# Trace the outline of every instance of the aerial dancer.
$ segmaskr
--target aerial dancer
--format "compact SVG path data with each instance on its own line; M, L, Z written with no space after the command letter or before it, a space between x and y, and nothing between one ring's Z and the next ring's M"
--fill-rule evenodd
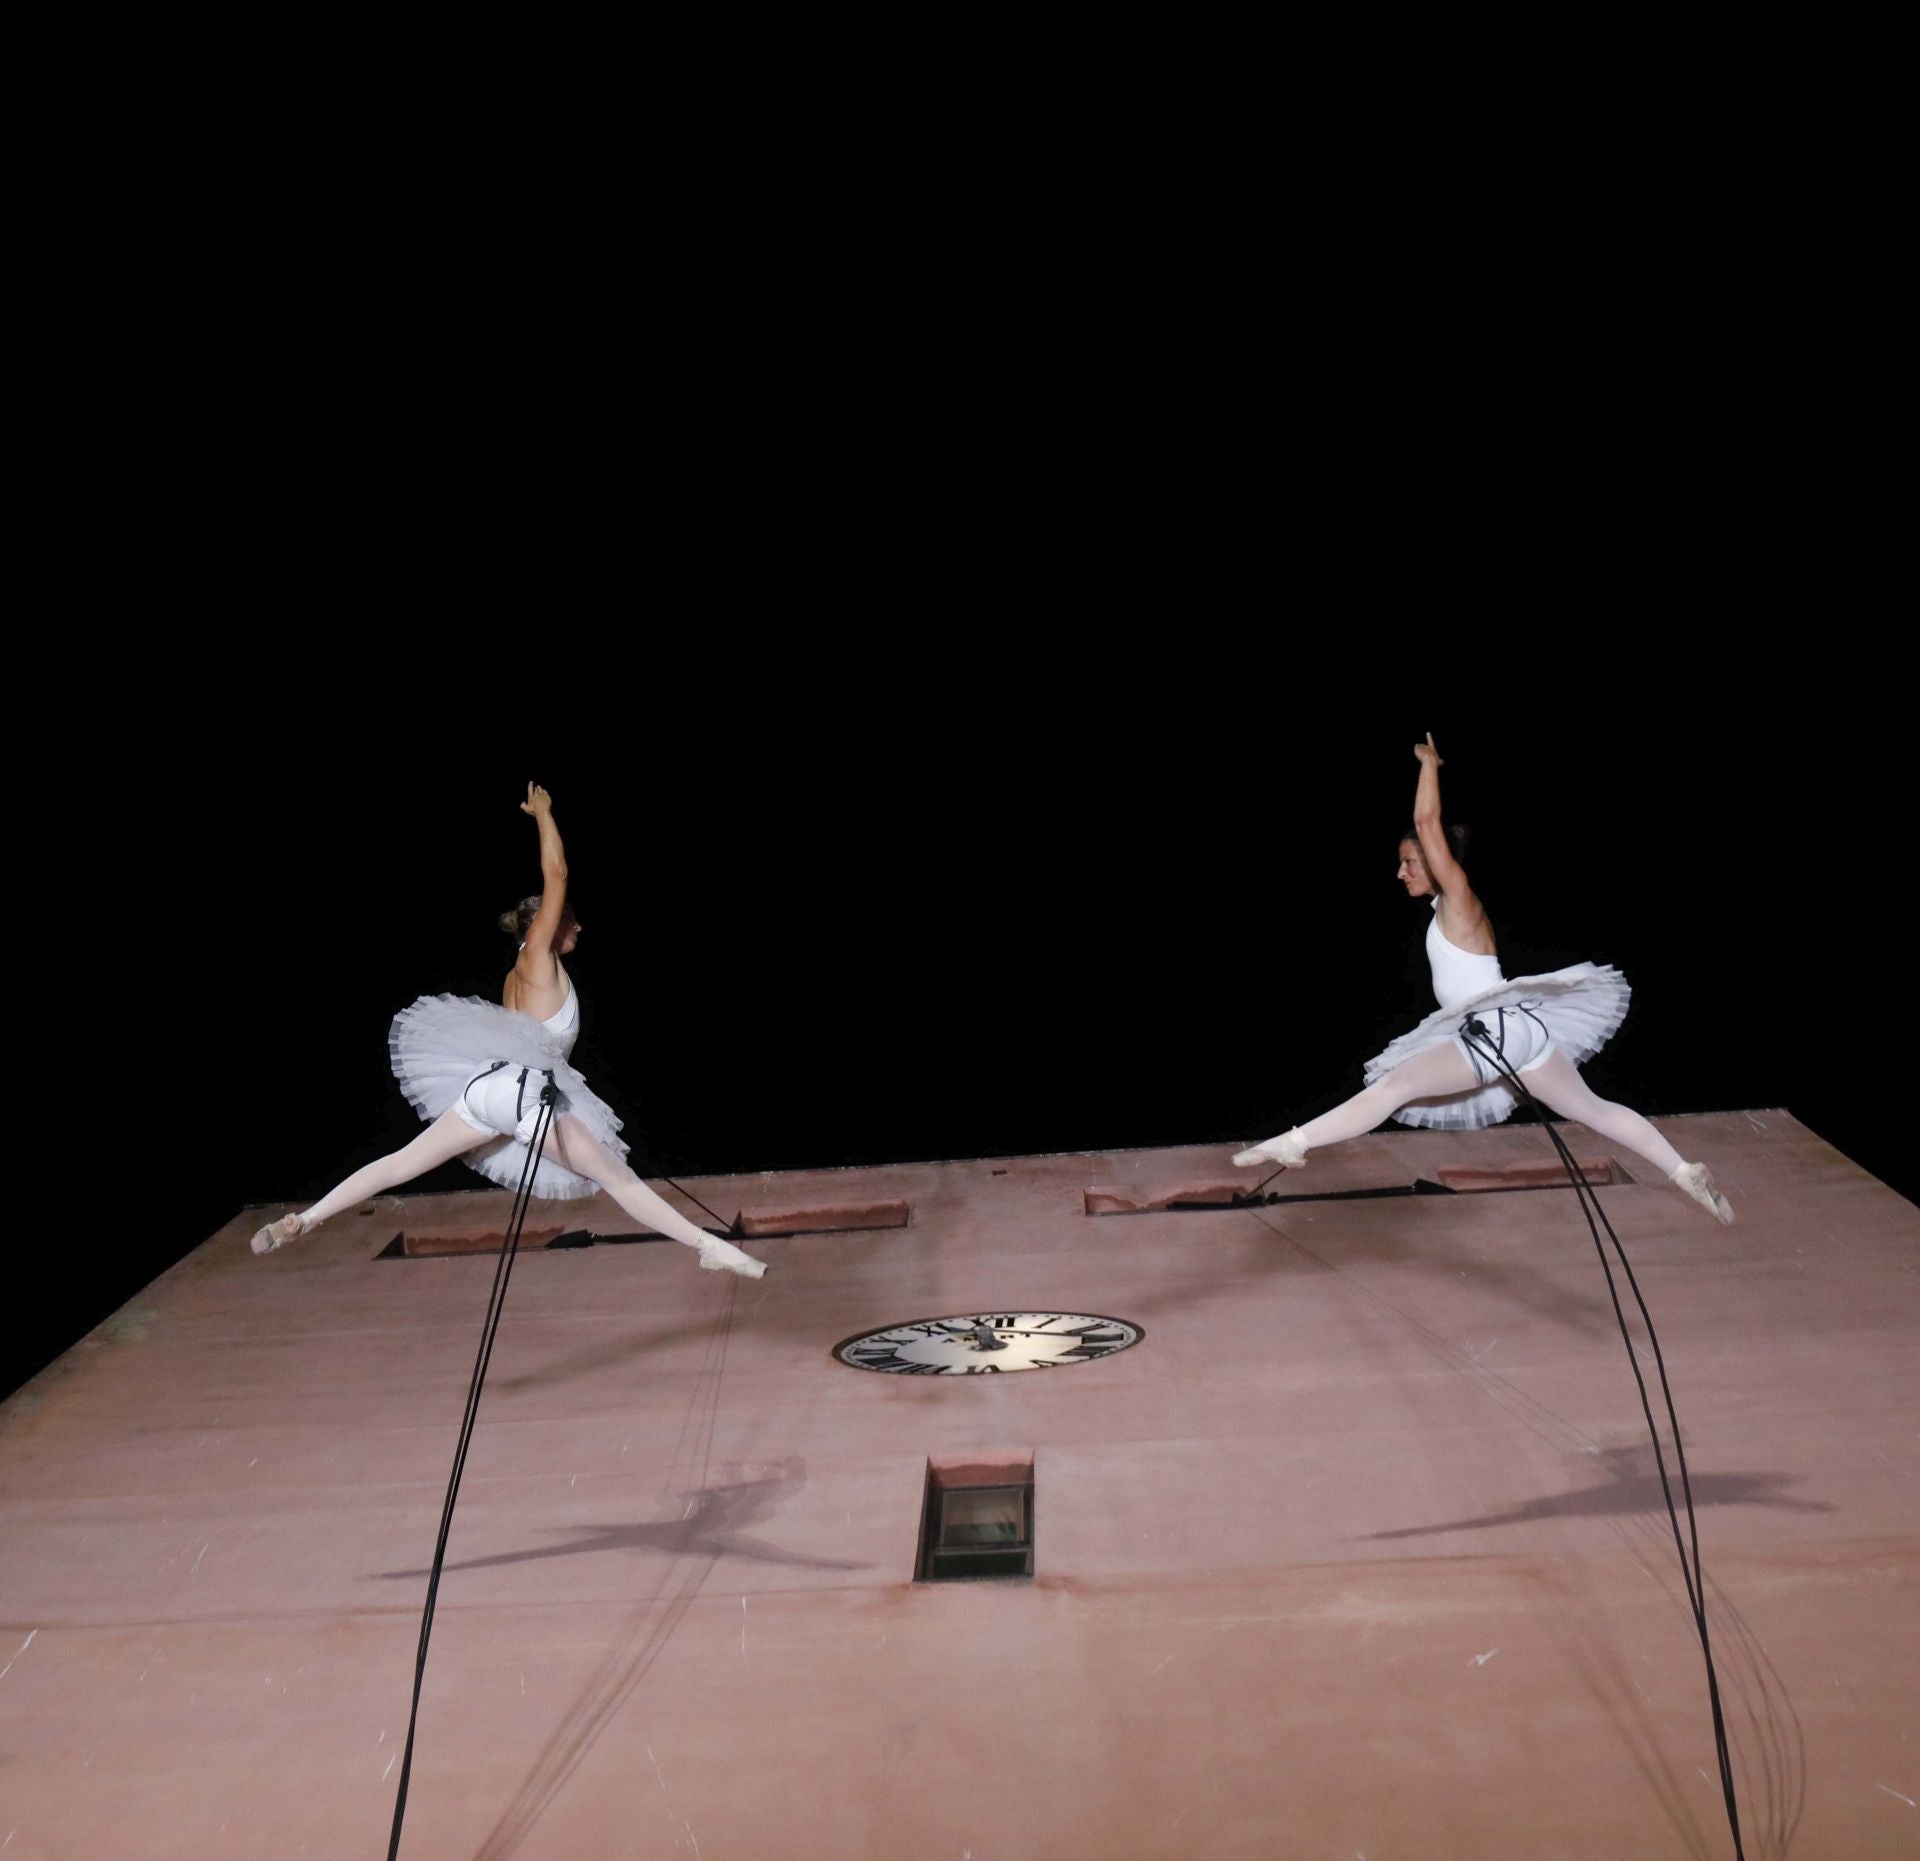
M1624 1019L1631 990L1613 967L1583 963L1543 975L1505 979L1487 913L1472 889L1442 819L1439 777L1441 760L1430 735L1414 749L1420 764L1413 831L1400 840L1398 878L1410 896L1433 902L1425 940L1439 1010L1366 1064L1364 1091L1310 1122L1236 1154L1236 1166L1301 1168L1312 1150L1365 1134L1390 1117L1412 1127L1478 1129L1506 1120L1518 1104L1516 1089L1476 1042L1486 1040L1539 1104L1634 1152L1724 1224L1734 1213L1704 1164L1686 1162L1641 1114L1593 1094L1577 1069L1604 1045Z
M644 1183L625 1162L627 1147L617 1136L621 1122L568 1062L580 1025L579 998L561 958L574 952L582 929L567 900L568 867L547 791L530 782L521 809L538 823L543 890L500 918L500 927L519 942L518 958L503 985L503 1005L472 997L424 996L396 1015L389 1037L390 1062L402 1091L429 1126L406 1146L356 1171L314 1205L264 1226L251 1240L254 1253L273 1252L371 1197L384 1194L457 1157L503 1188L518 1189L529 1157L544 1087L550 1077L559 1095L545 1146L530 1187L533 1197L578 1200L602 1190L641 1224L697 1250L701 1267L758 1278L766 1264L690 1223Z

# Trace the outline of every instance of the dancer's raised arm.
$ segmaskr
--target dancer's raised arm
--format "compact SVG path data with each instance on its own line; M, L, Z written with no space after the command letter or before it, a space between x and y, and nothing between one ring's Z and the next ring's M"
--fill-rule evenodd
M568 870L562 841L552 814L551 797L543 787L529 781L527 798L520 807L538 823L543 884L539 909L529 927L514 971L523 986L538 990L552 985L554 978L554 949L567 918L566 893Z
M1442 818L1439 777L1442 761L1429 731L1425 741L1413 747L1421 766L1414 808L1414 824L1419 849L1433 887L1441 896L1441 910L1449 940L1464 948L1480 949L1479 937L1487 923L1486 913L1453 849Z

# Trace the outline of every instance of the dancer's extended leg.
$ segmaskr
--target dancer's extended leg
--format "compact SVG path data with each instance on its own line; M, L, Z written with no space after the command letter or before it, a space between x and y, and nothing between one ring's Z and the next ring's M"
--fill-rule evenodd
M1576 1121L1642 1157L1724 1223L1732 1222L1733 1212L1703 1164L1688 1164L1664 1137L1641 1114L1620 1104L1600 1099L1586 1084L1575 1066L1557 1051L1521 1076L1522 1082L1534 1097L1556 1114Z
M493 1133L477 1131L451 1108L407 1145L356 1171L303 1213L288 1215L262 1229L252 1239L255 1253L271 1252L356 1204L389 1191L473 1149L496 1140Z
M567 1168L599 1184L622 1209L649 1228L698 1250L702 1268L729 1270L753 1279L762 1276L767 1266L735 1246L696 1227L643 1182L628 1165L600 1144L577 1118L565 1114L553 1124L552 1140L559 1160Z
M1560 1052L1555 1052L1520 1076L1529 1092L1552 1112L1580 1123L1643 1157L1667 1177L1683 1166L1684 1159L1641 1114L1625 1106L1599 1098L1584 1081L1577 1068Z
M1472 1090L1480 1083L1465 1056L1450 1041L1413 1057L1355 1096L1307 1124L1237 1154L1233 1162L1244 1168L1279 1162L1293 1169L1302 1166L1307 1150L1350 1139L1374 1129L1409 1101Z

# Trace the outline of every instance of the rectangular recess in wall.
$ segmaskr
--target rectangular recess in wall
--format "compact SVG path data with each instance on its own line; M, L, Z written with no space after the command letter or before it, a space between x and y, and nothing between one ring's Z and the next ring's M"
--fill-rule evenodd
M1034 1568L1035 1524L1033 1457L1030 1450L1000 1450L932 1459L928 1464L916 1580L924 1582L1032 1577Z
M1211 1213L1300 1202L1376 1200L1421 1196L1562 1189L1571 1187L1564 1165L1551 1156L1546 1161L1485 1167L1443 1166L1411 1182L1353 1189L1288 1191L1274 1188L1256 1190L1258 1178L1136 1187L1090 1186L1083 1191L1083 1212L1089 1216L1179 1212ZM1575 1158L1586 1183L1593 1186L1633 1186L1634 1180L1622 1165L1608 1157ZM1291 1170L1275 1180L1299 1180Z

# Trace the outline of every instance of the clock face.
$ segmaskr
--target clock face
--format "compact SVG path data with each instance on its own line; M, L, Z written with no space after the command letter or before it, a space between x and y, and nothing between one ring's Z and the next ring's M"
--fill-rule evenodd
M852 1337L835 1347L834 1357L851 1367L902 1375L976 1375L1046 1369L1090 1362L1133 1345L1144 1335L1141 1327L1109 1317L1053 1312L1000 1312L916 1321Z

